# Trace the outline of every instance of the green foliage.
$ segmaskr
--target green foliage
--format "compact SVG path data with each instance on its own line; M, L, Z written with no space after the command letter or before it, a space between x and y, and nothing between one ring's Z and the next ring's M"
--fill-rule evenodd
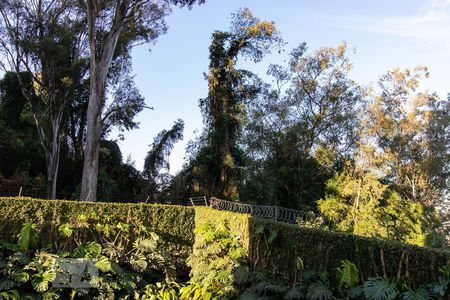
M103 248L98 242L89 242L81 244L71 252L61 253L60 255L28 247L24 253L20 244L5 244L5 248L0 251L5 260L0 267L0 291L5 291L4 298L9 295L15 296L13 288L19 290L22 296L24 292L34 296L41 295L46 299L53 297L64 297L69 295L63 290L58 290L52 287L52 282L56 279L57 273L80 274L90 283L94 289L74 291L81 296L86 296L103 298L111 295L120 296L131 295L136 291L144 290L144 294L151 290L151 285L144 288L147 282L165 278L170 282L175 279L176 274L175 263L170 255L166 245L162 244L158 235L152 232L146 232L134 243L132 249L124 250L123 240L119 234L114 235L114 240L107 243L108 248ZM62 238L72 238L77 240L81 237L78 233L84 229L79 227L73 230L71 237L66 235ZM128 224L120 223L116 226L122 234L131 229ZM143 262L137 269L131 260L136 257L142 257ZM75 259L81 263L87 263L87 269L81 269L69 259ZM167 293L165 285L158 285L158 294ZM26 223L23 228L32 228L37 231L36 224ZM86 216L79 216L79 221L87 221ZM19 241L23 240L22 233L19 237ZM28 259L20 259L21 255ZM105 236L98 238L103 241ZM164 276L158 276L161 271ZM114 232L113 227L110 232Z
M71 251L84 242L96 241L101 244L103 248L108 249L106 242L112 242L118 234L121 246L131 249L136 239L142 236L144 231L157 233L161 238L161 242L168 245L176 254L180 265L188 255L194 241L194 209L190 207L138 204L100 203L95 203L71 201L51 201L26 198L0 198L0 231L4 240L10 242L14 242L14 238L24 222L31 222L37 225L40 230L45 233L40 236L39 245L44 247L49 244L53 245L56 251L64 250ZM78 244L74 241L78 239Z
M370 300L391 300L396 299L399 293L396 283L387 280L383 278L369 278L364 284L364 288L363 288L365 296Z
M333 299L333 293L331 289L330 281L326 278L323 278L313 283L308 287L307 294L307 299L314 300L329 300Z
M324 198L318 201L318 207L320 212L326 219L333 229L363 236L380 237L409 243L424 246L427 240L427 234L435 234L433 230L437 223L437 216L435 212L418 202L404 199L387 185L381 182L379 178L370 172L365 172L360 170L347 161L342 170L327 182Z
M339 285L345 288L352 288L358 284L360 279L359 278L359 272L355 264L351 262L348 260L343 260L341 265L337 270Z
M359 111L363 106L365 91L348 77L352 67L347 54L347 46L343 44L333 47L322 47L311 53L307 51L306 43L302 43L292 50L285 65L271 65L267 73L272 77L274 84L264 86L263 96L249 104L249 121L245 131L244 142L249 160L242 192L244 201L273 204L291 208L311 210L316 208L316 201L323 196L325 183L332 175L334 169L338 168L343 156L351 155L356 136L357 118Z
M238 237L244 248L244 249L248 249L249 245L250 235L249 228L249 224L250 216L248 215L218 210L210 208L204 207L195 207L195 227L199 227L206 223L213 224L226 223L231 235L237 237Z
M310 213L309 212L305 218L301 217L297 219L297 224L300 226L318 229L327 230L329 229L323 217L319 215L319 216L311 212Z
M191 280L205 287L210 287L220 295L229 296L235 292L233 286L235 281L234 276L235 271L244 263L246 253L238 237L231 235L226 223L220 223L214 224L208 223L204 223L195 229L196 237L193 252L186 262L191 268Z
M359 273L366 279L370 277L384 276L385 271L388 278L407 277L409 283L419 285L436 277L439 267L447 264L450 255L448 251L429 249L387 240L363 237L288 224L279 223L264 219L250 218L249 223L250 232L249 257L250 265L258 269L267 269L283 278L289 278L290 282L298 282L298 277L300 272L296 271L296 257L302 256L304 270L311 269L319 271L342 269L342 261L347 260L352 262L358 267ZM268 247L259 233L262 227L267 234L275 229L278 233L273 243ZM348 266L348 271L355 268ZM356 280L357 276L352 276Z
M21 249L24 250L28 250L36 245L38 238L38 230L37 225L30 222L29 222L22 224L22 228L19 235L18 236L18 243Z
M197 283L191 282L181 287L180 292L180 300L187 299L185 300L192 299L215 300L222 299L221 295L221 291L218 292L213 290L211 286L204 285Z
M146 300L175 300L179 299L178 294L179 285L175 283L169 284L156 283L155 285L146 285L142 295L139 296L139 299Z
M444 295L449 283L449 268L441 268L441 275L436 282L426 286L419 286L437 274L439 266L446 264L449 256L448 252L427 249L385 240L367 238L253 218L246 215L200 207L194 209L174 206L114 204L0 198L0 213L10 213L13 217L20 216L25 220L36 220L37 226L27 225L27 233L39 230L42 234L25 252L17 245L5 243L0 254L0 272L7 272L9 281L1 282L10 290L25 285L31 290L39 289L51 293L52 289L47 279L51 279L54 256L92 260L100 269L99 276L92 276L91 282L105 293L120 293L138 288L142 294L144 286L148 284L155 286L155 282L170 282L176 279L176 274L186 274L183 256L178 255L178 248L173 243L195 237L193 232L188 231L196 227L195 240L186 245L187 252L194 248L190 261L192 268L192 282L180 287L172 286L180 298L180 289L194 296L202 293L217 297L242 295L260 297L285 297L289 299L301 299L314 290L324 292L327 298L327 285L334 295L363 295L363 286L353 287L352 292L347 291L347 287L353 286L359 277L353 274L356 266L365 279L384 275L388 278L405 277L409 287L398 284L399 295L412 296L429 289L435 294ZM16 226L12 217L9 228L0 222L0 227L15 236L23 226ZM337 272L327 279L309 270ZM4 269L6 258L11 259L16 268ZM250 274L252 269L269 271L270 275ZM51 253L34 250L43 248L52 243ZM162 234L153 229L167 230ZM243 262L248 255L248 264ZM177 226L170 227L171 222ZM158 294L161 289L155 288ZM146 283L141 280L146 277Z
M437 298L435 293L429 288L425 287L419 287L416 291L411 290L404 292L400 295L400 298L404 300L432 300Z
M71 237L73 233L73 229L71 228L70 224L66 223L63 223L58 229L59 234L65 237Z
M87 271L86 277L94 288L87 291L75 291L72 296L107 297L138 297L144 299L224 299L230 298L253 299L339 299L351 297L357 299L438 299L446 294L450 281L450 267L440 267L440 276L436 282L422 284L433 277L433 273L425 273L430 264L439 264L438 260L432 261L428 255L437 257L446 253L390 242L364 238L250 218L249 216L197 207L194 251L187 262L191 267L191 281L185 284L176 284L176 269L172 251L167 243L157 234L148 230L145 226L122 222L113 223L109 217L98 218L94 215L79 214L56 230L58 236L56 248L68 249L57 254L48 251L36 250L39 243L29 243L25 250L18 244L3 244L0 253L0 290L2 297L14 298L17 291L44 297L69 297L68 291L57 291L51 286L57 271L71 269L61 258L74 258L89 261L99 269L98 273ZM409 256L409 265L402 264L403 271L399 275L407 274L407 278L399 280L395 253L402 253L401 257ZM38 241L36 224L26 223L22 235ZM370 277L383 264L392 266L385 271L390 278L398 278L395 282L379 277ZM384 259L373 266L374 261L364 262L363 257L371 257L381 248L384 252ZM298 277L293 284L289 282L289 274L280 272L280 267L295 269ZM284 265L283 254L301 253L302 257L290 258L290 264ZM266 257L256 261L256 241ZM96 227L96 241L88 241L90 227ZM370 278L361 285L357 286L361 272ZM341 260L336 267L332 258L336 260L345 253L347 260ZM244 241L248 235L241 235L249 228L253 229L250 233L251 240ZM333 276L313 270L320 269L335 272ZM74 248L67 247L72 240L81 242ZM135 240L131 240L131 232L140 233ZM249 247L249 266L246 262L247 247ZM428 274L428 278L419 278L419 274ZM265 271L257 271L264 265Z
M239 198L238 183L240 179L244 162L244 156L239 144L242 129L246 119L246 103L258 96L260 89L260 80L252 73L247 70L241 70L236 68L239 57L249 58L257 62L277 44L281 41L280 37L273 23L260 20L253 15L249 9L245 8L234 15L231 28L229 32L218 31L214 32L209 50L210 65L207 77L208 81L208 94L206 98L200 100L200 106L206 127L199 141L198 150L194 153L190 163L190 175L203 193L207 195L226 199L235 200Z
M180 119L178 119L170 130L163 130L156 136L150 150L147 154L145 158L143 174L147 177L147 185L146 192L149 196L150 200L154 200L157 192L160 192L167 184L167 178L169 174L160 172L164 169L169 172L170 167L168 158L175 144L179 141L183 139L184 121Z
M19 293L15 290L11 290L7 291L4 291L0 292L0 300L18 300L19 298Z
M249 273L245 282L237 282L240 289L240 295L239 299L299 299L314 300L337 299L372 299L387 300L391 299L406 300L419 299L423 300L434 299L443 299L444 293L440 294L433 290L433 286L436 282L429 284L422 285L415 289L410 288L402 279L396 281L392 281L378 277L371 277L361 285L350 288L342 286L338 287L329 280L329 276L327 272L317 272L309 270L303 273L299 285L289 286L277 276L270 275L267 271L261 272L253 271ZM351 262L343 262L343 265L351 264ZM448 290L448 284L444 290ZM339 277L339 269L337 273Z

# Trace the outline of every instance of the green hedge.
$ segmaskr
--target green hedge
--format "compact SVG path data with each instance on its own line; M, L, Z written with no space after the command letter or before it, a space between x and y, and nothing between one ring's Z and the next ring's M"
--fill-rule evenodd
M30 221L37 224L41 232L40 237L40 245L54 244L58 237L58 229L61 224L69 222L80 215L90 216L94 214L101 218L108 218L109 222L114 223L118 222L140 224L157 233L167 242L173 245L176 251L180 253L182 257L187 257L191 251L194 240L194 209L191 207L168 205L133 204L121 203L88 202L53 200L40 200L29 198L0 198L0 240L12 242L16 240L16 236L24 222Z
M419 284L430 281L437 278L439 274L438 269L449 263L450 253L446 251L442 251L414 246L392 241L370 238L366 238L358 236L308 228L256 218L250 218L250 231L251 235L249 259L251 264L257 268L267 269L287 279L293 280L296 271L295 262L297 256L303 260L305 268L313 269L319 271L327 271L333 274L336 268L340 265L342 260L346 259L355 263L364 279L375 276L386 276L390 278L402 277L407 279L410 283ZM277 236L267 249L263 234L256 234L256 229L261 226L265 228L264 232L277 231Z
M68 222L80 214L88 215L95 214L101 217L108 217L112 223L117 222L140 224L159 234L164 240L173 245L172 249L178 253L181 258L186 258L191 252L195 241L194 228L206 222L213 223L226 222L233 236L239 236L248 252L249 262L254 267L267 270L291 280L296 276L295 265L296 256L303 259L305 267L317 270L329 270L332 274L344 258L356 263L364 279L371 276L406 277L412 283L425 283L437 277L439 267L449 263L450 253L389 241L319 230L254 218L248 215L222 211L201 207L196 208L170 205L126 204L118 203L102 203L50 200L39 200L28 198L0 198L0 241L15 241L22 224L29 221L37 224L41 231L41 245L52 244L58 239L58 229L61 224ZM266 240L272 231L277 231L277 236L268 248L264 235L255 233L259 226L265 226Z

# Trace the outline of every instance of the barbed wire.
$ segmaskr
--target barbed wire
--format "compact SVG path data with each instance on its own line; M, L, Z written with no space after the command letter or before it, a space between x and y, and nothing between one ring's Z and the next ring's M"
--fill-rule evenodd
M255 217L271 219L276 221L290 223L296 223L300 221L307 222L313 220L318 216L313 212L308 212L291 209L277 206L259 205L235 202L233 202L212 197L210 200L210 206L215 209L235 212L244 214L248 214Z

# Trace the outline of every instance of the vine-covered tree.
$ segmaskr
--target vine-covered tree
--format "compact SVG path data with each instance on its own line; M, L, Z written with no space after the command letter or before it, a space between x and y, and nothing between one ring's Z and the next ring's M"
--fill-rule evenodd
M246 70L240 70L235 67L240 56L258 62L273 46L281 41L280 37L273 23L266 21L262 21L252 15L249 9L243 9L234 15L231 31L227 32L218 31L213 34L210 50L210 58L209 73L207 77L209 90L207 98L199 100L206 128L201 141L201 146L194 159L192 170L204 193L210 196L221 197L227 199L236 199L238 195L237 185L238 175L243 165L242 154L238 143L246 113L245 108L247 102L255 98L259 91L259 81L254 74Z

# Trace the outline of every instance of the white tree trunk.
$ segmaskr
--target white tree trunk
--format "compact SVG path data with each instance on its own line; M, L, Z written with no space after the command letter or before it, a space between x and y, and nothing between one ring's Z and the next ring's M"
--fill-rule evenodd
M127 14L130 3L130 0L116 0L115 11L112 24L110 31L105 40L101 45L97 44L96 32L97 4L95 0L86 0L90 51L90 94L87 115L87 125L86 144L84 152L84 159L80 199L86 201L97 201L97 189L99 160L100 140L102 129L101 115L104 104L104 95L105 83L109 67L112 61L117 42L123 27L124 19ZM101 53L98 57L97 58L97 53Z
M97 197L98 169L99 167L99 162L100 138L102 125L101 122L102 97L97 88L96 89L97 84L95 81L94 77L91 77L90 88L90 96L87 114L87 125L86 144L84 152L84 160L82 180L82 186L80 199L86 201L96 201Z

